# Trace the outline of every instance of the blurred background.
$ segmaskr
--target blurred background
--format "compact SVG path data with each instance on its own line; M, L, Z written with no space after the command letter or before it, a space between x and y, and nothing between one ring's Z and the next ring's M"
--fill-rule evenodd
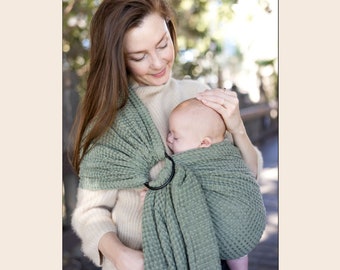
M278 269L278 241L277 192L278 170L278 99L279 95L278 82L278 0L169 0L176 12L179 52L173 70L174 77L179 79L187 77L199 80L213 87L224 87L236 91L239 97L241 114L249 136L253 143L262 151L264 160L264 169L259 181L262 190L267 211L267 227L260 244L249 256L249 270L271 270ZM70 218L76 202L77 177L73 172L67 158L67 147L70 142L68 137L74 118L77 106L85 90L89 62L88 51L90 46L89 39L89 24L94 13L101 0L63 0L63 35L62 39L63 75L63 207L62 217L63 221L63 269L98 269L81 254L79 240L74 234L70 226Z

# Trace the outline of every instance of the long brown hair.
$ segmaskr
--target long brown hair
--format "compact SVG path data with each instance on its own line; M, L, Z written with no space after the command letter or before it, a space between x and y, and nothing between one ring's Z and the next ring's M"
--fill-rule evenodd
M145 16L155 12L165 19L173 42L176 54L177 50L176 33L173 12L166 0L104 0L99 6L91 21L90 32L91 47L90 50L90 65L86 91L78 110L73 129L74 145L73 145L71 161L76 172L79 173L79 166L84 155L89 149L107 130L113 123L119 110L126 104L128 97L128 72L125 64L123 43L126 32L132 28L139 26Z

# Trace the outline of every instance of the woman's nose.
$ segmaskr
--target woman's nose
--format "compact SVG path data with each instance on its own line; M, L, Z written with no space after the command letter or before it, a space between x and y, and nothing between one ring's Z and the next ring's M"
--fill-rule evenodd
M157 54L157 53L153 53L155 54L151 55L150 60L151 58L151 66L155 69L159 69L163 67L162 64L162 60L160 56L160 55Z

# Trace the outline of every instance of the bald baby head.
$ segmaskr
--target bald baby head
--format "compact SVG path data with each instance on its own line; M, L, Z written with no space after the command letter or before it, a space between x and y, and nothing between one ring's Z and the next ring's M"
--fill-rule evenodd
M199 147L208 147L213 143L221 142L224 138L226 130L225 124L221 116L214 110L208 107L198 100L194 98L185 101L176 106L172 112L169 119L169 124L168 145L175 153Z

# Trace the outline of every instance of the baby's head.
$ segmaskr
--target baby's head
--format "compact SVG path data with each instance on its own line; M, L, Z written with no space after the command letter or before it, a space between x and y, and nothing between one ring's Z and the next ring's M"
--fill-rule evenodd
M225 124L221 116L214 110L208 107L194 97L181 103L171 112L169 119L169 131L167 139L167 143L170 149L175 153L177 153L191 149L205 147L209 147L211 144L223 141L226 130Z

